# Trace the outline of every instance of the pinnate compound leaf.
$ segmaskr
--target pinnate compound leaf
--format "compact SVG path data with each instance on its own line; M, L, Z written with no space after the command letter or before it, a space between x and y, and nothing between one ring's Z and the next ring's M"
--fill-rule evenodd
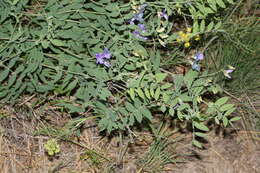
M152 115L150 111L150 110L145 107L143 108L142 109L141 107L140 112L142 112L143 116L147 118L147 119L151 121L152 119Z
M238 116L234 117L229 120L230 122L237 121L241 119L241 117L236 117Z
M157 73L156 72L155 77L157 81L157 82L161 82L166 78L167 74L165 73Z
M220 111L222 111L223 112L228 110L234 107L234 104L224 104L224 105L220 107Z
M160 96L161 92L160 88L158 87L155 92L154 97L155 100L158 100Z
M204 131L209 131L209 128L203 124L202 123L194 122L193 121L194 126L198 129Z
M145 96L141 88L140 87L136 89L136 91L140 98L141 97L143 99L145 99Z
M186 84L188 88L190 88L195 79L198 75L198 72L197 72L193 70L189 70L189 71L184 77L184 81Z
M198 141L194 139L192 142L193 145L199 148L202 148L202 144Z
M207 27L207 31L211 31L212 30L214 26L214 22L213 21L211 22L210 23Z
M204 32L205 30L205 20L202 20L200 26L200 32Z
M199 132L195 132L195 135L199 137L205 138L207 135L207 134Z
M222 119L224 127L227 127L228 123L228 120L226 116L223 116L223 119Z
M0 73L0 82L4 81L8 76L10 71L9 69L6 69L1 72Z
M226 8L226 6L224 2L222 1L224 0L216 0L217 3L220 7L225 8Z
M228 101L229 98L227 97L223 97L219 99L214 103L218 106L220 106L224 104Z
M229 110L225 112L224 116L228 116L236 110L236 108L233 108L229 109Z
M151 98L151 96L149 91L146 87L144 90L144 92L146 97L150 100Z
M132 88L131 87L128 91L128 92L130 96L133 101L135 100L135 90Z
M62 47L60 46L65 46L65 43L63 41L56 39L52 39L50 40L53 45L55 46Z
M214 28L215 30L220 29L221 25L222 27L222 22L220 20L215 26Z
M141 123L143 118L142 113L138 111L136 111L132 113L134 114L134 115L137 121L137 122Z

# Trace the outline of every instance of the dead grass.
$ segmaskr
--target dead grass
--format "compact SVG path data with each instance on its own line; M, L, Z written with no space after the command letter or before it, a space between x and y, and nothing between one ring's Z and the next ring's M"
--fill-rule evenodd
M176 132L167 137L167 141L171 142L164 151L173 158L173 163L163 164L161 158L154 157L153 162L149 162L145 166L143 161L146 157L150 147L154 144L154 135L148 131L142 130L134 130L137 137L133 140L124 135L110 136L101 135L98 130L94 121L90 120L86 122L79 136L73 136L68 139L59 139L61 151L58 155L52 158L45 154L44 145L50 137L41 135L37 136L33 136L34 132L48 123L61 128L70 120L69 116L54 110L47 106L43 111L39 108L33 110L24 105L16 107L5 106L0 109L1 116L0 127L0 173L137 173L154 172L173 173L224 173L253 173L260 169L260 155L259 136L260 132L249 130L241 130L227 129L224 131L212 130L209 135L208 140L205 144L206 149L202 150L195 148L190 144L191 136L190 132ZM166 127L165 132L171 133L174 129Z

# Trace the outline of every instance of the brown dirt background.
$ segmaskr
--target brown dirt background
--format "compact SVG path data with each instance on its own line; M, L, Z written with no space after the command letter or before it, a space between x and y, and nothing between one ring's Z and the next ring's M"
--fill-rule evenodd
M221 131L218 129L212 129L208 136L208 141L204 144L205 148L201 150L191 146L191 134L187 132L183 133L177 132L168 137L169 140L176 141L169 148L168 152L176 159L176 163L164 165L160 170L155 171L161 164L156 161L149 165L143 165L139 162L145 156L154 137L147 131L137 131L133 132L138 136L129 144L129 138L124 138L104 136L100 135L94 121L88 121L80 136L71 139L75 143L59 140L61 151L57 156L51 158L45 153L44 144L50 138L46 136L32 136L33 132L41 127L43 121L38 117L49 115L50 118L48 122L62 127L65 122L69 120L66 115L50 110L44 111L44 115L38 111L30 111L22 109L18 111L17 108L6 106L2 108L0 113L5 116L1 118L0 125L0 173L104 173L140 173L151 172L174 173L257 173L260 169L260 153L259 136L260 132L229 128ZM109 159L109 161L100 157L95 165L93 161L86 153L87 149L92 149Z

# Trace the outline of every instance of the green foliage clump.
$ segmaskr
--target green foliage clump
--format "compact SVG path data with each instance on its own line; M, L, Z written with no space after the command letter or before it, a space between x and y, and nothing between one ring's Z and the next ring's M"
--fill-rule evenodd
M240 113L243 118L245 124L247 124L246 126L252 130L257 130L260 128L259 124L260 120L260 116L259 111L257 111L258 104L257 100L259 100L260 96L259 88L260 84L260 78L257 76L260 76L260 50L259 46L260 42L260 38L256 36L260 35L260 26L257 14L255 16L253 13L249 16L243 12L242 7L238 6L238 10L232 15L230 15L224 23L223 29L227 31L217 36L220 37L213 43L209 49L208 60L214 63L207 63L211 65L209 67L211 71L218 71L226 66L227 63L237 68L232 74L232 79L226 79L220 75L216 76L215 80L226 90L240 99L237 99L240 103L241 110ZM253 11L257 9L256 3L252 3L249 11Z
M47 152L49 156L53 156L58 153L60 152L60 147L56 140L55 139L51 139L49 140L48 140L46 144L45 143L44 147Z
M194 70L190 70L186 75L175 75L162 67L162 56L171 59L178 51L177 56L186 54L189 47L195 47L201 35L222 32L221 27L220 10L227 8L227 4L232 4L233 0L183 1L173 1L169 0L157 1L147 1L143 0L126 2L122 1L101 0L97 1L72 0L42 0L38 6L33 1L25 0L19 1L2 1L0 9L1 13L0 26L0 56L1 60L0 67L0 97L3 102L15 102L21 94L39 94L47 99L50 95L61 96L71 96L54 102L56 105L70 113L81 113L88 110L97 117L100 130L105 130L110 133L115 130L126 130L131 131L131 127L138 123L151 122L154 112L159 112L166 116L170 116L179 120L192 122L194 134L194 144L199 146L195 136L205 136L196 130L209 131L204 122L213 119L217 123L223 123L226 127L232 120L227 118L234 109L233 105L226 105L227 98L213 103L208 102L205 96L218 90L218 86L212 83L212 75L199 72L199 63ZM182 26L178 27L179 21L186 21ZM204 104L208 110L202 110ZM173 82L166 79L172 78Z
M247 17L239 20L242 22L233 20L226 22L225 27L228 32L223 36L222 36L211 46L211 50L215 54L209 59L213 59L214 65L212 63L212 68L216 71L221 69L228 64L235 66L237 70L233 74L233 80L223 80L223 76L218 76L219 83L235 93L240 94L244 92L248 93L254 93L260 85L260 80L256 77L260 75L259 66L260 68L260 51L259 46L260 42L260 38L255 36L260 34L260 27L259 23L255 17Z

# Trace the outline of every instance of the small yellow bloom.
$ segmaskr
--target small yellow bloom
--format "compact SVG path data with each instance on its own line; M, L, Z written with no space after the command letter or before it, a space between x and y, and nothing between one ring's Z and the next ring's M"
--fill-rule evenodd
M192 29L193 28L189 28L189 27L185 30L189 33L190 33Z
M185 38L186 36L186 34L184 33L182 33L181 32L180 37Z
M177 42L181 42L181 39L177 38L176 40Z
M195 38L196 41L200 40L200 36L198 35L196 35Z
M178 34L180 35L184 33L183 31L179 31Z
M190 47L190 43L188 42L187 42L183 45L187 48Z
M183 39L185 42L189 42L190 39L189 36L190 38L189 34L185 34L183 37Z
M181 38L185 33L183 31L179 31L178 34Z

